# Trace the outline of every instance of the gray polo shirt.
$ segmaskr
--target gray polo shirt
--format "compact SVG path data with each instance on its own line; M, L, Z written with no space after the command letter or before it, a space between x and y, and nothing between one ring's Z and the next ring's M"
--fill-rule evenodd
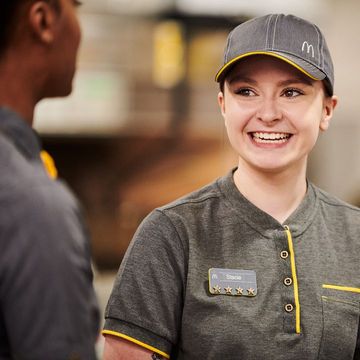
M39 156L40 148L36 134L22 119L8 109L0 108L0 280L0 359L29 359L36 360L95 359L94 346L98 331L98 311L92 283L92 275L88 237L83 225L77 202L64 184L60 181L51 180L45 171Z
M282 224L259 209L242 196L235 186L232 173L177 201L152 212L139 227L120 267L106 311L106 322L103 332L130 340L172 359L205 360L231 359L322 360L360 359L359 326L360 291L360 211L309 184L306 196L297 210ZM237 280L230 286L209 284L210 268L225 272L231 268L233 276L249 271L253 276L251 286L247 287Z

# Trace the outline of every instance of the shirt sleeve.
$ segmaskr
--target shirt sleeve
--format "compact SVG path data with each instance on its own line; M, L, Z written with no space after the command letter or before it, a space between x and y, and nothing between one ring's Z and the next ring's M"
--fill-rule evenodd
M138 229L128 249L120 267L105 313L106 319L103 334L110 334L130 340L163 356L168 358L179 340L187 266L187 250L173 224L167 216L159 210L154 210L143 222Z
M58 182L53 184L23 191L22 198L8 203L7 216L2 217L3 221L1 225L0 284L1 314L13 357L17 359L51 359L56 360L73 359L95 360L95 344L98 333L98 307L92 283L93 278L91 266L89 243L77 203L68 190Z

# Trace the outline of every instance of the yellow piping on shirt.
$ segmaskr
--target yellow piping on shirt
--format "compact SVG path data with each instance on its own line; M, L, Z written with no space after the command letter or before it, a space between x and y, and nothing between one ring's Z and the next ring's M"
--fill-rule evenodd
M50 155L49 153L48 153L44 150L43 149L40 153L40 157L43 163L45 169L48 175L51 179L57 179L58 173L56 168L55 163L53 159Z
M296 322L296 327L295 329L297 334L301 334L300 313L300 304L299 300L298 283L297 275L296 270L295 256L294 251L292 238L291 233L289 227L285 225L284 228L286 232L287 236L290 255L290 260L292 276L293 280L294 296L295 300Z
M140 346L156 353L166 358L166 359L170 359L170 356L166 353L156 348L142 342L138 340L124 334L109 330L103 330L102 333L104 335L111 335L119 337L132 342Z
M357 293L360 293L360 288L358 288L342 286L335 285L323 284L322 287L324 288L337 290L341 291L345 291Z

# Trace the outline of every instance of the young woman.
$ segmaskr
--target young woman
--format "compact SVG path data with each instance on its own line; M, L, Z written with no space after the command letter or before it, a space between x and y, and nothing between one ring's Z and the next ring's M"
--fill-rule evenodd
M236 27L229 35L223 65L216 77L221 89L218 99L230 142L238 156L238 165L228 175L185 197L152 212L139 227L121 265L107 309L104 333L106 337L104 359L140 359L163 358L196 360L201 359L294 359L360 359L359 327L360 281L359 250L360 210L329 195L306 180L307 159L321 131L327 130L338 100L333 94L333 65L324 37L315 25L291 15L269 15L251 20Z

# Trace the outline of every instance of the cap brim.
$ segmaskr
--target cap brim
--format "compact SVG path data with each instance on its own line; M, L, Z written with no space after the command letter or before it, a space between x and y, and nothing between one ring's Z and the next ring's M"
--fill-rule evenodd
M326 75L320 70L311 64L295 56L286 53L282 53L273 51L254 51L252 52L244 53L224 64L222 68L217 72L215 79L216 83L222 81L229 70L233 66L240 60L247 57L255 55L266 55L275 57L280 59L290 64L303 73L307 76L314 80L321 80L325 79Z

